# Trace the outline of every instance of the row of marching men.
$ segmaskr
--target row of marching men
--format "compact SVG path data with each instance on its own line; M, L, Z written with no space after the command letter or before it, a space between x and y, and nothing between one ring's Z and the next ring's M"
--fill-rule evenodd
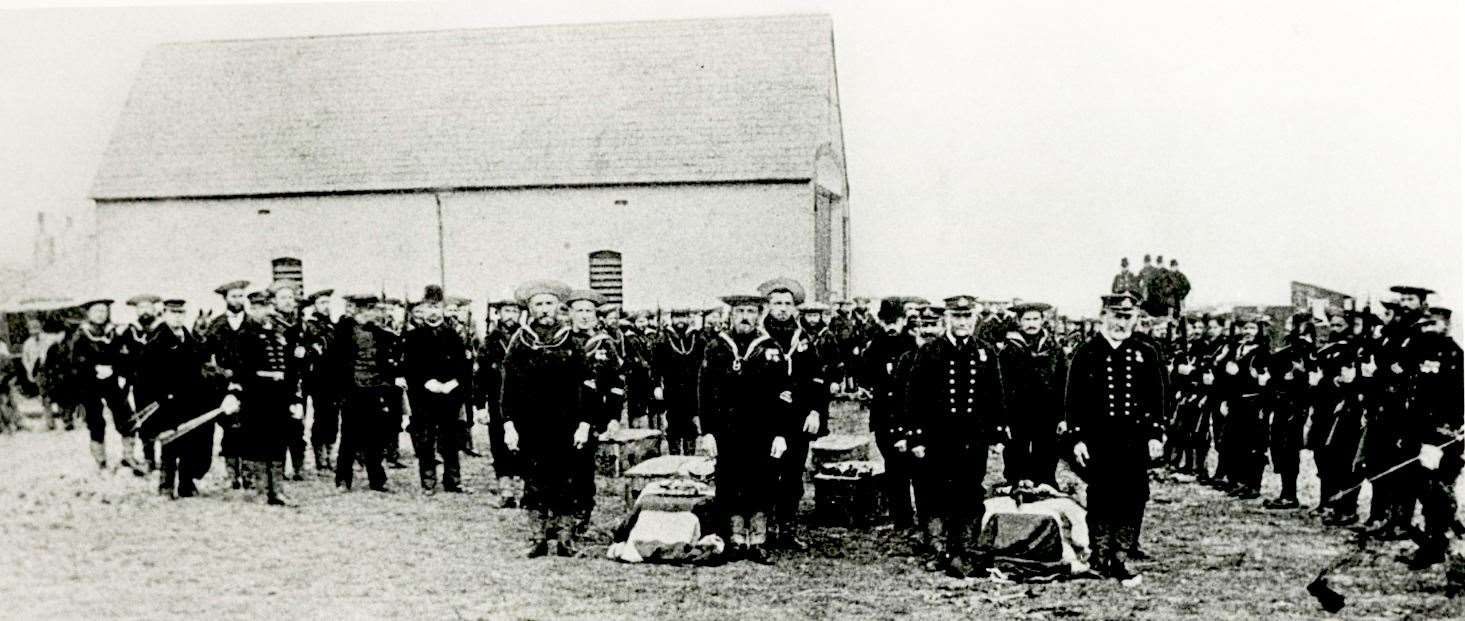
M1259 498L1263 472L1268 462L1281 478L1280 494L1262 502L1269 509L1284 510L1299 508L1298 491L1302 450L1310 450L1322 488L1318 511L1326 524L1342 526L1359 522L1359 490L1367 479L1374 490L1366 524L1356 525L1366 536L1389 540L1413 537L1420 546L1408 562L1417 570L1444 559L1447 533L1456 527L1452 486L1461 469L1462 385L1461 349L1449 333L1451 310L1427 304L1431 290L1408 285L1391 288L1398 298L1383 302L1377 314L1365 308L1334 313L1298 313L1276 328L1264 314L1231 318L1219 315L1187 318L1182 330L1159 329L1152 334L1166 352L1172 392L1169 464L1181 480L1198 480L1242 500ZM1273 328L1287 331L1279 348L1271 348ZM1419 504L1424 529L1411 527ZM1213 468L1207 459L1213 448L1218 457Z

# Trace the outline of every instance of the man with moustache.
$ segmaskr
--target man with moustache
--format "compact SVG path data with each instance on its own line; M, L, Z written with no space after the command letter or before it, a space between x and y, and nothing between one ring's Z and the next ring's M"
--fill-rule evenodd
M944 299L947 328L945 335L926 344L916 351L906 392L906 408L911 421L910 453L920 464L922 483L930 492L924 495L922 509L929 514L929 541L933 555L925 566L930 571L945 571L949 576L964 578L982 573L990 564L990 554L979 543L984 512L984 485L989 445L1003 443L1007 436L1007 417L1000 360L996 348L975 335L978 304L974 296L958 295Z
M903 347L893 363L888 363L888 375L879 385L884 387L884 413L878 427L872 426L886 467L885 475L890 512L896 529L924 544L930 544L926 539L930 524L929 508L938 502L930 497L930 489L923 477L927 474L910 453L911 442L915 437L915 426L905 407L908 397L907 392L917 352L924 346L942 335L944 310L941 306L925 304L901 320L900 333L909 335L908 347ZM875 406L872 398L870 416L874 416Z
M911 501L912 461L904 447L896 448L898 443L904 445L908 437L909 422L905 414L905 387L896 372L899 361L921 343L916 333L922 325L921 314L924 301L917 298L891 297L881 301L886 314L893 315L899 308L899 316L892 316L887 327L888 333L873 341L864 351L864 359L859 366L865 370L864 384L871 392L868 423L886 467L884 476L893 526L899 531L910 531L915 525L915 512Z
M235 402L243 400L248 372L246 366L247 344L254 322L246 312L248 281L239 280L226 283L215 289L215 293L224 298L225 312L214 317L209 321L202 337L210 360L208 376L216 399L232 397ZM236 489L252 485L252 481L246 479L241 456L240 416L232 415L223 425L224 431L219 453L225 458L230 472L231 488Z
M409 430L418 462L419 480L424 494L430 496L437 492L437 455L441 455L443 491L450 493L462 493L459 456L461 432L459 421L463 405L463 397L469 389L463 381L468 371L467 349L458 331L446 321L444 314L444 296L441 286L427 285L421 301L413 310L420 315L421 324L404 335L401 369L407 384L407 392L412 412Z
M572 344L583 354L592 379L585 406L589 409L591 427L589 439L578 455L579 461L571 479L575 501L573 534L577 537L588 529L595 502L595 455L598 435L619 430L621 412L625 404L626 388L622 362L609 339L598 324L597 309L606 303L604 296L592 290L573 290L564 301L569 309Z
M1039 302L1028 302L1015 305L1012 309L1017 318L1018 330L1006 334L1003 342L997 344L1001 359L1004 383L1007 393L1011 438L1005 443L1004 466L1007 482L1023 488L1046 483L1056 487L1057 443L1057 427L1062 418L1063 398L1063 384L1066 380L1067 364L1060 347L1044 327L1044 315L1052 306Z
M132 422L133 411L126 398L124 378L118 374L125 366L116 331L110 321L111 299L90 300L80 306L85 311L85 321L75 330L68 344L75 382L73 386L84 412L90 443L91 454L99 469L105 471L107 467L105 443L106 423L104 409L111 412L113 424L122 441L121 465L140 477L147 474L142 465L137 463L135 453L138 449Z
M510 342L504 364L503 402L505 443L509 449L521 451L525 489L522 505L530 515L534 539L527 556L532 558L550 555L575 556L573 540L579 506L576 479L591 441L591 433L597 414L588 404L593 403L594 379L582 351L571 337L571 328L559 319L560 308L571 291L562 283L545 280L527 282L516 289L515 297L529 309L530 321Z
M306 299L309 309L303 320L303 344L306 350L307 363L303 380L304 390L309 399L312 415L310 439L317 475L326 476L333 472L332 462L335 443L339 429L339 385L330 378L330 360L335 324L331 316L331 299L335 290L325 289L310 294Z
M699 380L703 429L712 436L717 456L715 474L719 512L726 518L727 556L730 560L746 559L761 564L773 564L764 547L768 539L768 519L779 494L779 460L788 459L788 437L801 431L793 383L783 349L773 342L774 338L757 330L758 317L767 295L737 295L721 297L730 309L730 328L708 342Z
M285 446L291 469L289 478L293 481L303 481L306 443L304 414L307 403L304 388L304 377L308 371L310 363L309 351L306 345L304 325L298 299L297 283L278 279L269 289L272 310L271 319L288 339L287 354L293 375L291 380L296 398L291 409L292 415L285 423Z
M156 421L155 429L172 429L212 408L217 402L210 400L211 392L205 373L208 355L205 345L188 327L186 317L186 301L179 299L162 301L163 317L141 352L137 378L141 385L150 386L158 408L149 421ZM160 476L159 493L174 498L185 498L197 495L197 481L207 473L212 463L215 423L209 422L182 435L160 449Z
M139 412L157 401L146 382L138 382L142 374L141 355L157 326L157 313L161 298L151 294L140 294L127 300L128 306L132 307L135 315L135 322L122 329L116 336L119 359L122 363L117 374L122 381L124 393L131 392L133 408ZM136 434L141 443L142 453L149 472L157 469L155 438L159 427L150 420L136 427Z
M762 283L757 290L767 301L767 312L762 321L762 331L781 352L786 363L796 410L803 413L803 422L798 432L786 436L787 452L778 463L778 483L775 493L773 531L775 545L790 551L803 551L808 547L797 535L797 521L799 505L804 495L804 477L810 442L814 438L827 433L827 418L830 395L824 374L825 362L809 336L803 331L796 318L796 308L804 302L805 293L800 283L792 279L780 277Z
M1139 534L1149 493L1147 468L1149 461L1162 455L1164 387L1160 355L1154 348L1132 336L1138 302L1129 294L1103 295L1102 329L1078 348L1070 364L1065 407L1067 425L1075 442L1072 449L1076 464L1084 471L1088 489L1087 522L1092 543L1091 566L1099 575L1131 583L1138 575L1126 563L1125 557L1138 548Z
M243 375L244 393L239 431L241 459L259 465L264 474L267 504L274 506L294 506L283 494L284 464L295 417L303 417L299 388L299 369L302 359L294 356L299 341L291 326L282 322L271 302L273 295L267 290L249 294L252 328L245 337L243 366L247 372Z
M690 325L691 311L683 308L671 310L671 327L655 346L653 357L654 372L659 384L657 389L666 409L667 427L666 434L670 455L695 455L695 443L701 432L697 400L697 377L705 347L704 336Z
M516 300L501 300L490 305L491 322L477 356L478 364L474 385L476 406L480 410L477 416L487 423L490 453L501 508L518 508L520 494L520 461L516 452L508 450L503 437L505 418L501 407L502 397L503 363L510 343L521 328L520 319L524 309Z
M341 491L350 491L353 485L354 467L359 462L366 469L370 491L389 493L386 474L382 461L383 428L388 414L386 400L401 395L394 381L399 377L398 360L394 352L395 336L381 326L384 311L379 305L379 297L369 294L347 296L347 313L337 322L332 344L331 373L339 387L338 392L342 397L339 451L335 463L335 484Z
M1465 463L1460 444L1465 428L1465 406L1462 402L1461 386L1465 383L1465 369L1460 346L1449 335L1450 310L1442 307L1430 307L1427 312L1415 350L1420 360L1410 391L1410 420L1406 427L1408 447L1418 446L1419 468L1413 470L1420 483L1418 495L1424 524L1417 541L1418 547L1408 561L1409 569L1421 570L1445 560L1448 544L1448 534L1456 522L1457 504L1454 485Z

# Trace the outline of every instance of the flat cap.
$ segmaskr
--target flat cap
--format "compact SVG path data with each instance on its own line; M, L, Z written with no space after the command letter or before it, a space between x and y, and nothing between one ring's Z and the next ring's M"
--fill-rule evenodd
M163 308L170 310L183 310L187 304L186 300L179 298L171 298L162 301Z
M1403 295L1414 295L1422 299L1436 292L1428 288L1406 285L1399 285L1390 287L1389 291Z
M926 304L920 310L918 316L922 323L929 325L933 325L939 322L943 316L943 307L938 305Z
M1040 313L1044 313L1052 309L1050 304L1039 302L1022 302L1013 305L1010 309L1013 313L1019 316L1030 311L1035 311Z
M827 303L816 301L803 302L799 307L800 312L826 312L831 310L831 306Z
M358 306L367 306L374 305L380 301L379 295L368 293L359 293L357 294L350 294L343 296L346 301Z
M805 300L805 293L804 289L800 283L792 278L784 277L777 277L764 282L758 286L757 292L766 299L774 293L781 291L785 291L791 294L795 305L802 304Z
M949 313L956 314L971 314L980 310L981 306L974 295L960 294L944 298L944 310Z
M605 296L593 290L587 289L577 289L572 291L561 300L568 305L580 301L584 301L589 302L597 308L607 303Z
M108 298L97 298L80 303L79 308L86 309L96 305L102 305L110 307L115 300Z
M490 303L490 307L497 309L501 309L507 307L511 307L520 309L524 309L524 304L514 299L502 299L497 301Z
M562 302L570 293L570 287L562 282L551 280L534 280L523 283L514 290L514 298L521 303L527 305L532 298L541 295L551 295Z
M1432 306L1427 309L1426 312L1431 315L1437 316L1447 321L1452 317L1452 310L1446 307L1438 306Z
M227 282L215 288L214 293L221 295L227 295L229 291L246 289L249 285L249 281L245 280L237 280L235 281Z
M1137 300L1134 295L1128 292L1122 292L1117 294L1108 294L1101 297L1102 305L1105 309L1116 311L1132 312L1137 309Z
M297 281L281 279L277 279L270 284L268 290L272 292L287 289L297 290L301 287Z
M316 300L322 297L331 297L334 293L334 289L323 289L314 292L307 296L306 300L313 303Z
M732 294L723 296L719 298L727 306L735 308L741 306L761 306L766 300L766 296L761 295L739 294Z
M458 307L461 306L467 306L471 304L471 300L465 297L459 296L451 295L445 297L445 302L450 306Z
M871 298L864 296L854 296L851 300L854 304L864 306L862 305L867 305L871 302Z
M252 304L268 304L270 300L271 295L269 290L257 290L248 294L247 299Z
M127 299L126 304L130 306L135 306L141 304L157 304L162 301L161 297L153 294L140 294Z

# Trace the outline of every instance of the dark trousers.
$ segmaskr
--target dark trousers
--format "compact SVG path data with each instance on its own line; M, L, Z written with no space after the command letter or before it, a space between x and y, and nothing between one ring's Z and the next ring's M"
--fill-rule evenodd
M1256 396L1244 396L1230 401L1224 435L1226 474L1230 482L1251 489L1259 489L1265 467L1266 428L1265 415L1260 408L1260 398Z
M986 474L988 446L981 442L963 443L959 439L955 442L926 447L926 457L920 466L923 482L919 487L922 513L928 517L927 526L930 544L937 553L970 560L980 560L985 554L979 547L982 520L985 514L983 481Z
M384 387L354 387L346 393L341 414L340 441L336 466L336 483L349 487L353 481L353 468L356 463L361 463L367 471L369 485L376 489L386 484L386 474L382 463L381 430L386 413L385 401L389 391ZM401 394L399 390L394 389L389 392L393 395Z
M115 377L104 380L96 380L86 387L81 402L85 417L85 422L92 442L103 442L105 438L106 425L103 411L104 407L111 412L114 426L119 434L124 438L131 438L134 432L132 422L133 411L127 401L123 390L117 385Z
M910 528L915 525L916 508L913 503L912 486L912 458L911 453L898 451L894 446L897 439L890 433L882 431L876 433L876 444L884 460L885 470L884 476L885 490L890 516L894 526L899 529Z
M206 474L211 465L214 437L214 425L209 423L191 431L167 444L161 446L159 453L162 478L160 487L167 490L175 490L179 496L192 496L197 492L195 482Z
M405 414L403 404L404 391L395 385L384 388L385 393L384 400L386 408L386 416L380 419L381 424L379 428L381 436L380 444L383 457L388 462L400 462L400 437L402 430L402 424Z
M461 427L459 417L461 406L456 400L423 391L410 394L412 413L412 419L409 430L417 458L420 482L424 490L436 487L438 459L440 455L443 468L442 482L445 489L453 490L460 488L460 457Z
M1417 448L1411 452L1405 449L1398 430L1399 423L1382 418L1370 420L1363 439L1364 475L1377 476L1396 464L1418 454ZM1415 498L1409 492L1408 473L1403 469L1374 480L1371 485L1373 492L1369 521L1383 520L1405 525L1412 519Z
M1302 448L1302 433L1306 415L1305 409L1292 404L1285 404L1272 414L1269 437L1271 458L1274 471L1280 476L1282 485L1280 497L1296 499L1297 483L1300 467L1300 452Z
M1013 425L1012 430L1012 437L1004 446L1003 456L1004 464L1004 475L1009 484L1015 484L1020 480L1029 480L1036 484L1048 483L1056 485L1057 447L1057 421L1044 416L1034 416L1030 414L1038 424L1026 425Z
M489 449L494 473L497 478L515 477L520 476L521 472L520 456L516 452L509 450L504 441L504 432L503 425L506 420L497 401L489 398L487 404Z
M776 463L777 479L774 490L773 522L779 530L779 536L791 536L797 525L798 510L804 494L804 478L809 451L810 438L800 431L785 438L787 447L786 451Z
M1330 503L1329 498L1362 482L1363 478L1362 472L1356 466L1360 437L1356 419L1345 414L1344 418L1335 420L1314 453L1314 459L1317 466L1320 483L1320 506L1341 515L1352 516L1356 514L1358 505L1358 493L1357 489Z
M1464 465L1459 446L1445 447L1445 454L1438 469L1430 471L1418 466L1404 469L1410 477L1418 477L1422 484L1419 490L1419 498L1424 525L1420 546L1421 550L1443 552L1447 545L1447 535L1456 520L1457 501L1454 495L1454 484Z
M1140 531L1149 494L1148 477L1148 452L1141 430L1131 430L1131 433L1115 437L1095 439L1085 443L1090 453L1087 496L1088 504L1087 522L1092 545L1091 563L1097 567L1103 567L1122 559L1121 555L1138 548Z
M338 396L328 390L312 389L309 395L312 413L311 436L311 445L317 448L331 445L336 442L340 423L340 401Z

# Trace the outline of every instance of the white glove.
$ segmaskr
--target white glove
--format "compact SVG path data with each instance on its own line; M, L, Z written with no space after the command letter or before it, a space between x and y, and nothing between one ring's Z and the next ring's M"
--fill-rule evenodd
M105 380L113 376L113 368L109 365L95 365L95 375L98 380Z
M1163 456L1163 445L1162 441L1155 439L1150 439L1148 443L1149 458L1152 460L1158 459Z
M662 387L658 386L653 389L653 396L654 400L664 400L664 392Z
M1188 364L1181 364L1176 367L1177 372L1181 375L1189 375L1194 369L1194 365Z
M715 458L717 455L717 444L714 436L710 434L706 434L701 437L700 441L702 445L702 450L710 456Z
M504 441L505 445L510 451L517 452L519 447L519 437L514 426L513 422L504 422Z
M486 424L489 422L487 412L485 408L475 408L473 411L473 419L475 424Z
M902 439L895 442L893 446L898 452L907 452L907 440Z
M574 434L573 440L573 444L576 449L582 448L588 443L590 427L587 423L582 422L578 426Z
M399 377L394 380L394 385L400 388L406 389L408 386L405 378Z
M1259 386L1264 387L1268 384L1271 377L1269 371L1265 370L1259 374L1255 374Z
M832 396L838 394L839 390L839 385L832 382L829 386L829 392Z
M1312 370L1308 375L1308 380L1309 386L1316 386L1321 383L1323 376L1321 369Z
M1229 375L1235 375L1239 373L1240 367L1236 362L1232 361L1228 361L1225 366L1224 371Z
M1365 378L1369 378L1373 377L1377 370L1378 366L1376 359L1371 356L1368 362L1363 363L1359 366L1359 370Z
M1073 453L1079 466L1086 466L1090 458L1089 452L1086 446L1083 442L1079 442L1074 445Z
M1404 369L1399 363L1395 362L1396 363L1391 364L1389 368L1395 374L1404 374Z
M1207 370L1202 376L1202 384L1208 386L1213 385L1215 377L1213 373Z
M296 346L294 349L294 357L298 359L303 359L306 355L306 351L305 347L301 346Z
M1219 412L1223 415L1229 414L1229 402L1222 402L1219 407Z
M220 409L227 415L233 415L239 412L240 408L240 403L237 397L232 394L228 394L223 399L220 405Z
M779 393L779 399L787 403L793 403L793 400L791 391L786 390Z
M924 445L919 445L912 448L911 452L914 457L918 459L924 459L926 452Z
M817 435L820 429L819 418L819 413L812 411L806 416L802 429L804 433L812 435Z
M621 427L619 420L612 420L607 423L606 434L613 434L619 431Z
M304 413L304 408L300 403L290 404L289 409L293 419L303 419Z
M127 381L125 377L119 376L117 378L117 382L119 389L126 389L127 385Z
M786 452L787 448L785 439L781 436L777 436L773 440L770 453L770 456L775 459L779 459Z
M1340 368L1340 374L1339 378L1342 383L1351 383L1356 379L1358 371L1354 366L1345 366Z
M429 391L435 393L440 393L444 392L442 383L435 379L429 379L424 384L424 388Z
M1443 450L1438 446L1427 444L1423 444L1420 449L1419 458L1420 463L1425 469L1433 471L1439 468L1443 454Z
M455 379L441 384L442 389L440 393L444 394L450 393L459 387L459 382Z

